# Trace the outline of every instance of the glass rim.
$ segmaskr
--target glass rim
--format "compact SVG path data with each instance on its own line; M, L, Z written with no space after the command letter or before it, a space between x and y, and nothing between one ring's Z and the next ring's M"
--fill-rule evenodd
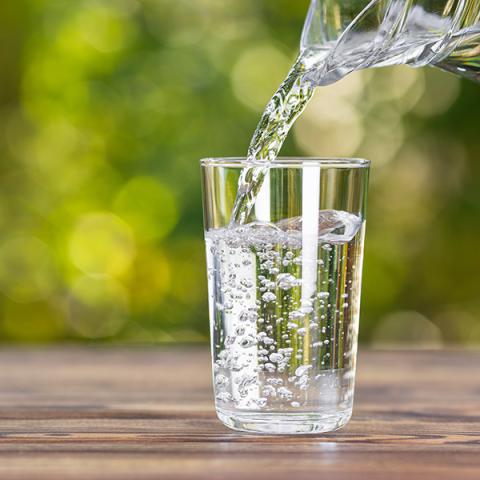
M344 169L363 168L369 169L371 161L360 158L324 157L286 157L278 157L272 162L267 163L269 168L290 168L313 167L323 167ZM243 168L250 166L265 166L265 162L248 162L246 157L210 157L199 160L202 167L210 166L217 167Z

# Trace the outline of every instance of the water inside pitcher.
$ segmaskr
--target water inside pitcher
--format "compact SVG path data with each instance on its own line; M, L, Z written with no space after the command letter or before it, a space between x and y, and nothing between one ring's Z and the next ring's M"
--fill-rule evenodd
M343 0L312 0L302 35L301 48L307 71L306 77L315 85L324 85L333 82L352 71L364 68L400 64L415 66L433 65L480 82L480 0L388 0Z

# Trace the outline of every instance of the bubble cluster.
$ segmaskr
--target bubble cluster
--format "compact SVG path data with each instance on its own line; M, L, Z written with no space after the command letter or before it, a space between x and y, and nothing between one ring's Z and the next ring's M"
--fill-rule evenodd
M324 393L340 382L340 401L349 401L353 384L344 373L354 368L353 363L358 316L359 282L354 268L361 260L361 224L355 216L354 225L340 226L338 218L349 219L338 214L323 213L320 217L329 222L325 235L329 235L328 241L319 236L314 259L304 254L302 232L291 227L300 223L296 220L275 224L257 222L250 224L209 231L206 236L214 364L214 380L217 402L222 408L272 411L290 409L300 410L334 397ZM317 278L314 287L305 283L304 267L312 264L316 266ZM332 241L334 235L340 236L349 231L350 236L338 242ZM326 376L318 377L319 372L324 372Z

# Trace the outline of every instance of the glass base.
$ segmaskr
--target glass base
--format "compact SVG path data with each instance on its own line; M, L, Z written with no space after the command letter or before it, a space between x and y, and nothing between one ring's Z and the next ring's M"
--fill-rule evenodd
M348 422L351 417L352 409L343 410L328 414L320 412L300 412L292 413L288 412L282 413L262 412L230 411L217 407L217 416L226 426L235 430L253 433L270 434L283 434L287 435L294 434L315 434L329 432L336 430L344 426Z

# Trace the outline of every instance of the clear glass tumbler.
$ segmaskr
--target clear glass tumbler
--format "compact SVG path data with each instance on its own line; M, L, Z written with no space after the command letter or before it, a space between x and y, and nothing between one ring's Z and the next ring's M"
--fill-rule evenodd
M224 424L238 430L275 434L300 434L331 431L344 425L351 418L355 373L369 161L357 159L279 158L271 164L246 222L242 225L232 224L230 220L241 170L248 167L244 158L202 159L205 231L207 259L214 390L217 415Z

